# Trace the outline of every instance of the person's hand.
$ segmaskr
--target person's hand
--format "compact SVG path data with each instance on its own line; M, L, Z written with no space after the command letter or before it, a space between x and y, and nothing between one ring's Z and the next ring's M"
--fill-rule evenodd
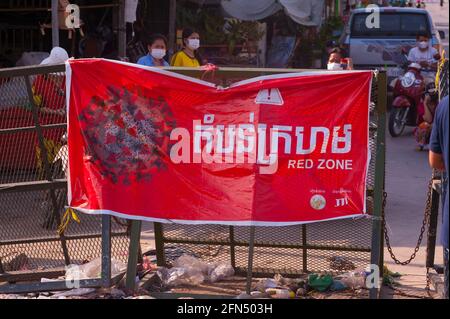
M420 61L419 64L423 67L425 68L428 67L428 62L426 61Z
M347 64L348 62L347 69L348 70L354 70L352 58L347 58Z

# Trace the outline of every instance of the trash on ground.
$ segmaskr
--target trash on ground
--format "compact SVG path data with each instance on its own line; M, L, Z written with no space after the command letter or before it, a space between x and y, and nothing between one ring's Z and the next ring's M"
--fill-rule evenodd
M383 268L383 284L387 286L392 286L397 284L396 279L400 278L402 276L401 274L397 272L393 272L388 269L386 265L384 265Z
M350 271L356 269L356 267L353 262L350 261L347 257L339 256L334 256L330 258L330 268L334 270L341 271Z
M157 273L166 287L173 287L181 285L198 285L206 281L211 282L216 282L232 276L234 275L234 269L230 264L224 263L208 263L190 255L182 255L173 262L173 267L169 269L163 267L158 269Z
M295 293L289 289L272 288L268 288L265 292L272 298L277 299L288 299L293 298L295 297Z
M101 258L97 258L85 264L81 265L76 265L72 264L68 266L65 275L65 279L71 281L83 279L100 278L101 276ZM125 271L126 271L127 265L122 262L112 258L111 261L111 276L113 277Z
M333 281L333 279L331 275L327 274L317 274L313 273L308 276L308 283L309 287L310 287L317 291L322 292L326 291L332 285Z
M359 269L360 270L356 270L345 273L336 278L349 288L354 289L352 290L363 288L366 286L366 281L367 273L365 270Z
M330 291L342 291L347 289L348 288L346 284L340 280L333 280L333 282L331 286L330 287Z
M96 291L96 289L92 288L76 288L78 289L73 289L68 291L62 292L57 293L52 295L52 298L66 297L75 296L80 296L92 293Z
M255 288L256 291L263 292L268 288L276 288L280 286L280 284L279 282L275 280L270 278L260 280L256 285Z

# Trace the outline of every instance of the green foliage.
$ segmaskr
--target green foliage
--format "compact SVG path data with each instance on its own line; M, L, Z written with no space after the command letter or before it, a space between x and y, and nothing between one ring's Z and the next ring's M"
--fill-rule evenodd
M223 30L225 31L226 41L228 44L228 49L230 54L232 54L236 45L244 43L250 41L256 41L260 40L264 33L259 30L258 23L249 21L243 21L236 19L228 19L224 25Z
M199 9L184 7L177 10L177 17L176 22L178 28L190 27L196 29L200 34L203 43L210 45L228 45L228 51L232 54L235 50L236 45L240 45L248 41L258 41L263 35L263 33L259 31L257 22L247 21L243 21L236 19L225 19L218 10L212 9Z
M344 24L341 17L332 16L328 18L328 19L322 26L319 33L319 37L318 48L322 49L326 49L325 48L327 41L332 40L336 40L338 39L333 39L333 31L339 30L343 29L344 25Z

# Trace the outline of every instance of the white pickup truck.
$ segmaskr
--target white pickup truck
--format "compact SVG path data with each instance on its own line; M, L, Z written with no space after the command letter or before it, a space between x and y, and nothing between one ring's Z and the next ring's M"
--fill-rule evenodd
M404 62L404 56L402 49L408 50L416 45L416 36L420 33L429 33L431 44L441 53L441 39L446 36L442 33L437 31L430 15L426 10L413 8L387 7L379 7L379 27L373 28L370 22L374 22L369 15L374 13L368 9L357 9L353 11L346 27L340 39L340 43L347 51L350 58L352 58L355 69L381 69L386 70L389 80L396 78L405 72L401 67Z

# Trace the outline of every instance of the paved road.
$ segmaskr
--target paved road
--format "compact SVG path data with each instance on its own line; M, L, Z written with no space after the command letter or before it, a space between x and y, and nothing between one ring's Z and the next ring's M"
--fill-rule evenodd
M387 133L387 158L386 187L388 198L386 210L388 227L390 233L392 246L399 259L404 260L409 258L416 244L423 218L426 199L427 186L431 173L428 163L428 152L419 152L415 150L415 144L411 128L402 137L392 138ZM394 263L385 248L385 263L389 269L404 274L400 282L408 288L413 289L425 287L426 271L425 267L426 249L426 237L416 258L409 266L399 266ZM437 247L436 262L442 264L442 246Z

